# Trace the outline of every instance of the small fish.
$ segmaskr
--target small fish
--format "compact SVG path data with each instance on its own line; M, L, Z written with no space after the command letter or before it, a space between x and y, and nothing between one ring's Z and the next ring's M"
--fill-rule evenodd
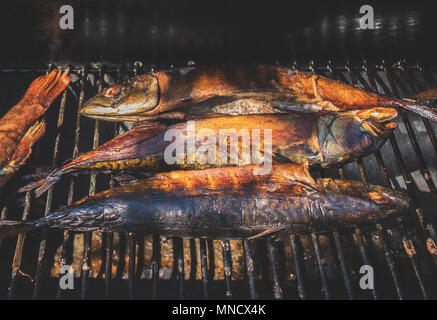
M6 183L13 174L24 164L31 154L33 144L43 136L45 131L45 121L37 121L45 112L60 93L64 91L70 81L67 69L63 74L61 70L54 70L47 75L39 77L32 82L21 101L9 110L0 120L0 186Z
M377 107L402 107L417 113L430 120L437 121L437 111L425 104L421 105L415 99L399 99L386 97L363 89L317 75L283 67L266 65L229 65L220 67L201 67L191 66L179 69L153 72L137 76L106 89L84 103L81 113L86 116L97 119L111 121L150 121L164 119L183 119L193 114L218 113L233 115L255 114L294 111L302 112L339 111Z
M80 156L50 173L46 177L21 188L20 191L29 191L35 189L35 195L39 196L65 174L83 171L99 170L106 171L119 171L142 170L152 172L168 171L178 169L199 169L235 165L258 164L271 158L273 163L291 162L296 163L308 162L312 166L326 167L336 165L368 154L378 149L397 125L392 121L397 115L397 110L389 108L374 108L327 114L313 113L298 113L249 115L239 116L221 116L194 120L169 126L161 123L154 124L150 123L141 124L95 149ZM185 155L179 162L169 163L166 153L173 143L172 139L166 139L166 135L171 132L179 132L182 136ZM220 157L222 145L227 145L230 150L238 150L238 157L235 162ZM243 156L245 147L251 147L252 150L260 150L260 163L253 157L248 158ZM271 152L265 149L265 129L271 129ZM188 154L188 139L195 141L195 149ZM223 134L224 130L235 133L235 140L231 134ZM246 141L240 136L242 132L247 132ZM259 140L254 138L255 133L259 133ZM208 149L204 152L198 152L201 148Z
M378 186L365 183L324 178L314 181L309 174L307 164L298 165L287 164L273 166L269 174L261 176L257 175L255 170L258 166L229 167L190 171L178 171L158 174L150 178L128 185L107 190L81 200L72 205L32 222L0 221L0 239L17 233L43 227L57 228L78 231L109 231L130 232L141 231L171 236L196 237L209 237L227 239L247 238L252 239L266 237L282 232L298 233L313 228L319 231L324 231L336 226L344 226L355 225L379 220L398 213L409 205L409 198L404 194Z

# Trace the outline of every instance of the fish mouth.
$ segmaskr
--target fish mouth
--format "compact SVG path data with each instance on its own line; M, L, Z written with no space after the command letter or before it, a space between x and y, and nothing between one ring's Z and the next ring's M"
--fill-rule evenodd
M357 111L356 115L362 123L363 127L370 133L376 137L380 137L386 135L391 132L397 127L397 123L390 121L397 117L398 113L396 109L390 108L381 108L373 108L361 110Z
M108 99L102 96L95 96L84 103L81 109L81 114L86 115L108 116L117 115L119 114L119 110L117 107L113 107L112 101L108 101Z

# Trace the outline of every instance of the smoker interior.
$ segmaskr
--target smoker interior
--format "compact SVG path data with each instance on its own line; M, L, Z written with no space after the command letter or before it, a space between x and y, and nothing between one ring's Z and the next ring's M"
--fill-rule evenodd
M48 230L44 232L32 232L2 241L0 249L0 284L2 296L12 298L252 298L432 298L435 294L435 248L430 246L430 239L434 239L433 218L437 191L434 184L437 174L435 166L437 146L434 131L436 125L413 114L401 111L397 128L380 152L342 167L313 171L313 175L365 181L394 188L409 194L413 199L411 207L401 217L376 224L329 233L314 233L288 237L278 240L244 240L182 239L143 234L77 233ZM71 67L72 83L45 116L49 129L34 149L30 163L2 191L2 219L35 219L54 209L90 194L106 189L116 183L109 174L103 173L66 177L44 196L39 199L32 199L29 194L23 196L12 192L22 184L26 174L34 172L35 168L58 165L81 152L85 152L127 129L126 125L100 122L78 116L78 109L84 100L114 83L150 69L148 65L137 63L133 65L79 65ZM386 94L406 96L434 85L436 71L408 61L388 64L383 61L377 65L334 65L330 63L321 65L311 61L304 64L292 63L288 66L310 71ZM47 71L42 70L1 70L1 87L10 95L2 95L3 104L13 105L30 79ZM64 263L74 267L76 280L74 290L59 290L59 269ZM359 286L361 265L373 265L375 274L375 289L362 291Z
M4 113L19 100L31 81L54 67L70 67L72 79L70 86L53 104L44 117L47 122L47 133L34 147L30 161L0 192L1 219L36 219L53 210L93 193L115 186L118 182L109 174L101 173L65 177L40 199L32 199L30 194L19 194L15 191L27 181L26 175L61 164L129 129L129 125L100 122L79 116L78 111L82 102L112 84L149 70L181 67L188 63L213 64L228 62L265 62L313 72L391 96L406 96L437 85L437 72L433 50L426 50L434 21L431 10L423 10L419 3L375 5L378 30L364 32L357 29L356 10L351 1L335 7L322 4L316 12L310 4L300 9L264 3L249 7L226 1L207 8L201 2L171 4L134 1L130 4L110 1L72 1L77 13L77 32L60 32L57 26L58 1L48 1L41 8L31 1L27 10L22 10L21 0L4 6L9 13L0 23L15 29L17 36L5 33L5 42L10 46L0 52L0 114ZM312 175L364 181L400 190L412 196L411 207L398 218L379 223L325 233L314 233L285 237L278 240L230 240L170 238L157 235L108 233L78 233L49 230L24 234L0 242L0 298L34 299L117 299L254 299L436 299L436 285L435 210L437 202L436 171L437 150L436 124L401 110L397 129L380 151L343 167L312 171ZM59 270L62 265L71 265L75 272L75 285L73 290L60 290L59 285ZM362 290L359 285L362 265L374 266L375 289ZM24 19L14 21L15 14L22 14ZM34 26L35 34L27 32Z

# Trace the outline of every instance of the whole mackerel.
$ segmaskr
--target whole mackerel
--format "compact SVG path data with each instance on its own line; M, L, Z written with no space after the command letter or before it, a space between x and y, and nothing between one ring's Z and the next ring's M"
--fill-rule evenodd
M147 179L128 185L107 190L81 200L72 205L32 222L25 222L4 221L0 222L0 238L37 228L46 227L79 231L123 231L130 232L141 231L171 236L194 237L206 237L230 239L237 238L259 238L282 232L297 233L312 230L326 231L333 227L354 225L379 220L398 213L409 205L409 198L404 194L379 186L353 181L334 180L329 178L313 180L309 174L307 164L298 165L286 164L273 166L270 174L260 176L255 173L258 166L229 167L201 170L161 173Z

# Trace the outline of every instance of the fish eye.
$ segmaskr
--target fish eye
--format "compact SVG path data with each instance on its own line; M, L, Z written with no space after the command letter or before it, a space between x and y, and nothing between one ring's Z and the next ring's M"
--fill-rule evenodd
M107 97L117 97L121 92L119 88L119 87L114 86L114 87L109 88L106 90L104 95Z

